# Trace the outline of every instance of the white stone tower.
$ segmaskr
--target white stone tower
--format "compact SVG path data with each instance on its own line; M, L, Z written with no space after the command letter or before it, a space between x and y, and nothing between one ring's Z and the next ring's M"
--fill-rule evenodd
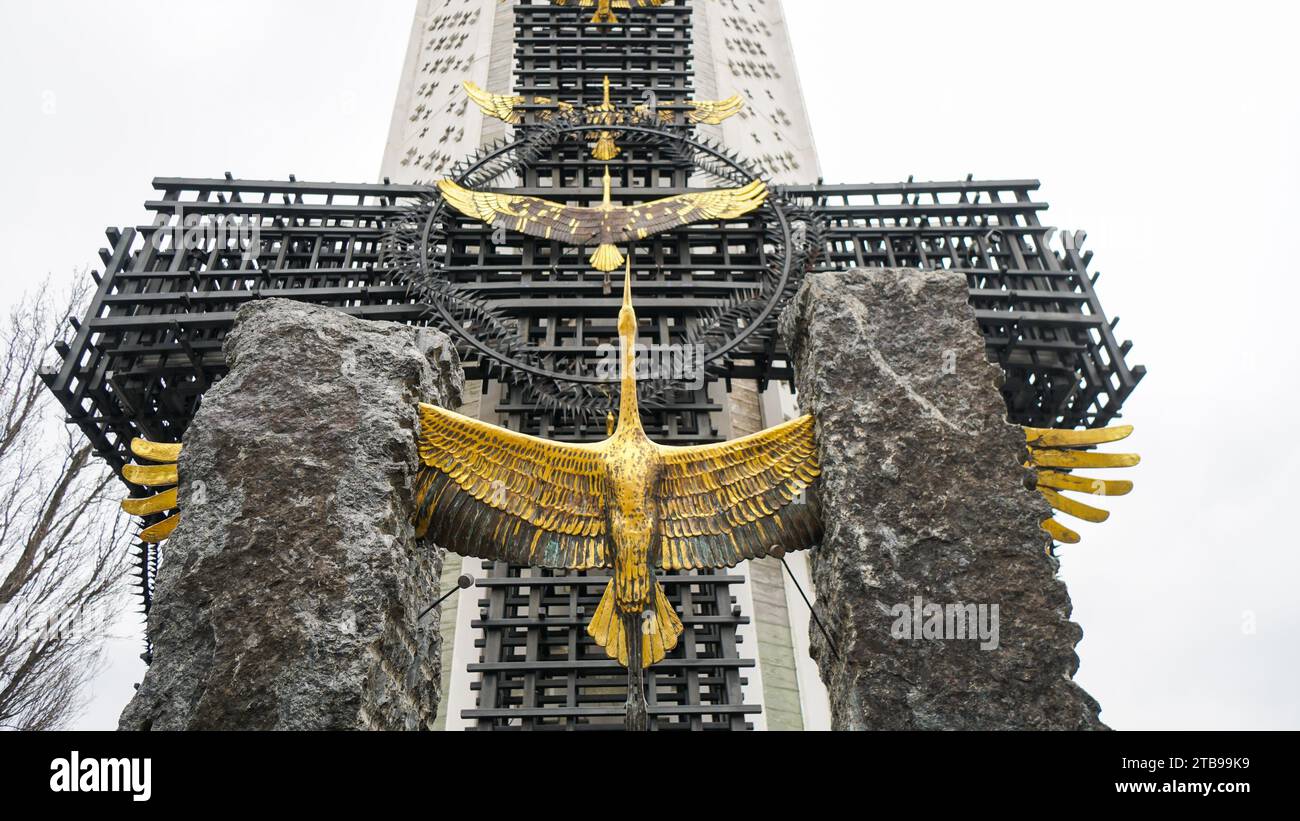
M512 5L501 0L418 0L380 174L400 184L431 180L478 146L504 136L508 125L483 115L466 98L459 84L466 79L500 94L513 91L514 15ZM780 0L684 0L694 6L695 95L702 99L719 99L739 92L747 101L746 109L720 126L701 126L705 134L719 139L757 165L778 184L815 183L821 172Z

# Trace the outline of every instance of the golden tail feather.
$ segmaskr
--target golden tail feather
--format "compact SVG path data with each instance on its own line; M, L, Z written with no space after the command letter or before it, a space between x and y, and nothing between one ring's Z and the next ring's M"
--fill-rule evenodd
M662 660L675 647L684 628L660 584L656 583L652 615L644 618L641 638L642 644L642 666L647 667ZM629 649L622 616L615 606L614 581L611 579L587 628L588 634L592 636L598 645L604 647L608 656L616 659L624 666L628 665Z
M621 153L621 149L617 145L611 132L604 131L599 133L599 138L593 151L593 157L600 160L606 161L614 159Z
M609 244L601 244L592 256L590 262L596 270L608 273L619 269L624 264L624 257L615 245Z

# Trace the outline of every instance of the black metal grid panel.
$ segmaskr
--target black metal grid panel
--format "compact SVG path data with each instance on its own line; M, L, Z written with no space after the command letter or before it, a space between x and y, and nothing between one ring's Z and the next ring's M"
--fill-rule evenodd
M284 297L334 307L360 317L412 322L423 313L387 268L377 266L384 226L400 209L397 202L424 189L392 185L350 185L236 180L155 179L159 196L145 204L156 216L151 225L107 232L109 247L99 252L105 267L85 317L79 321L71 346L60 350L63 363L43 375L73 424L77 424L116 471L128 460L129 438L139 435L160 442L179 441L204 391L227 371L220 347L240 304L257 298ZM257 220L260 244L257 259L246 259L238 245L185 228L186 219L218 220L225 217Z
M479 580L481 616L472 625L483 632L476 642L482 660L469 665L469 672L482 678L473 685L478 694L478 707L461 712L480 730L622 730L627 672L586 634L585 628L610 577L602 575L557 573L497 563L487 577ZM744 671L755 663L741 657L737 627L748 622L738 608L730 586L744 581L742 577L719 575L668 575L659 578L685 626L677 647L662 661L647 670L647 694L653 730L752 730L747 716L760 712L757 706L743 704Z
M1113 332L1118 320L1107 320L1094 288L1098 277L1087 270L1093 253L1082 251L1083 232L1063 236L1056 251L1049 241L1057 229L1040 224L1039 216L1048 206L1032 198L1040 183L1034 180L972 181L905 184L889 185L823 185L785 188L785 193L814 207L828 224L827 267L910 267L953 270L967 275L974 312L988 343L989 356L1005 369L1007 377L1002 389L1013 422L1042 427L1101 427L1111 422L1146 371L1142 366L1131 367L1124 361L1133 343L1119 342Z

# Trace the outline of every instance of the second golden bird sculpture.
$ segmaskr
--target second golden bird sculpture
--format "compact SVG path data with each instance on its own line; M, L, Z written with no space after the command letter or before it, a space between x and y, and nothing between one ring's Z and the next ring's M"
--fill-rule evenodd
M611 176L607 167L603 177L603 197L601 203L594 207L574 206L535 197L468 189L449 179L441 179L437 184L446 203L460 213L492 225L502 222L508 229L543 239L551 239L573 245L584 245L594 242L599 245L589 260L596 270L609 273L623 266L624 258L615 243L639 240L682 226L698 222L736 219L761 207L769 195L766 183L756 179L743 186L692 192L633 205L614 205L612 201Z

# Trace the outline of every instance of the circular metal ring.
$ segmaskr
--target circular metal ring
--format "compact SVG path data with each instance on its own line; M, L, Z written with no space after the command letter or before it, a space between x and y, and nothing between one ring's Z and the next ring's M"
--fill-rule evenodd
M788 287L793 272L792 229L787 205L775 191L771 190L760 214L767 213L779 231L780 267L774 284L761 286L767 294L766 303L750 322L733 334L728 335L724 343L704 353L703 361L705 365L718 363L767 323ZM423 294L449 329L482 355L504 366L538 378L585 385L607 385L610 381L604 377L558 372L523 360L484 341L470 328L465 328L436 290L425 285ZM677 142L681 151L694 157L703 154L728 167L738 178L753 179L759 178L738 159L713 146L671 128L619 123L600 125L598 130L639 135L650 139ZM423 201L424 213L416 256L420 268L415 283L444 281L430 255L436 244L435 226L441 225L445 206L439 198ZM526 136L496 146L451 177L459 184L464 184L484 167L529 147L531 140ZM546 133L560 138L596 130L592 125L580 122L561 122L546 127Z

